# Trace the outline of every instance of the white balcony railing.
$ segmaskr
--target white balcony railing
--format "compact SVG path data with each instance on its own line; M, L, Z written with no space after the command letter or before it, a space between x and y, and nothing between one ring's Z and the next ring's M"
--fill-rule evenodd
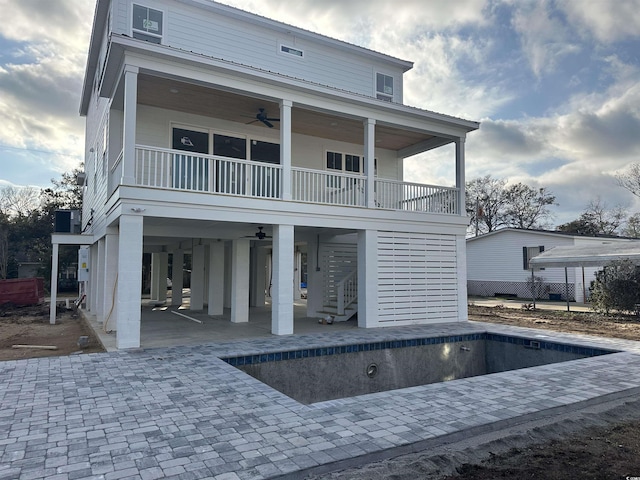
M292 199L296 201L323 204L350 206L366 206L366 201L366 177L358 174L347 174L292 167Z
M283 170L280 165L145 146L137 146L135 160L135 185L158 188L272 199L282 199ZM291 167L291 197L293 201L318 204L357 207L367 207L367 177L363 175ZM459 215L459 189L382 179L375 179L374 208L418 212L437 213ZM123 164L122 153L110 171L109 186L111 192L115 191L122 175Z
M135 183L144 186L162 188L266 198L280 198L282 168L278 165L209 155L195 154L173 150L147 147L136 147Z
M455 214L459 214L458 203L458 189L454 188L388 180L377 179L375 182L375 203L378 208L432 213Z
M119 155L110 170L108 178L108 194L110 195L114 193L118 186L121 180L123 164L122 165L123 155L123 151L120 151Z

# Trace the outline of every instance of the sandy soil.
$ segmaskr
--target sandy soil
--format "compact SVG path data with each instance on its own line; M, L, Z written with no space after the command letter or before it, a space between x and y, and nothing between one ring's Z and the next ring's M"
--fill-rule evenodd
M429 451L414 453L329 474L308 477L309 480L380 480L384 479L403 480L485 480L504 479L508 480L537 479L623 480L635 477L640 480L640 400L614 402L548 419L538 424L528 424L451 444ZM541 311L531 311L500 307L481 307L470 305L469 320L636 340L640 340L640 318L633 316L603 316L592 313Z
M4 307L0 309L0 360L14 360L28 358L67 355L75 353L90 353L104 351L102 347L84 321L75 311L63 309L58 311L55 325L49 324L49 305L31 307ZM13 345L46 346L55 346L57 350L49 350L30 348L13 348ZM77 342L81 336L89 336L87 347L80 347Z

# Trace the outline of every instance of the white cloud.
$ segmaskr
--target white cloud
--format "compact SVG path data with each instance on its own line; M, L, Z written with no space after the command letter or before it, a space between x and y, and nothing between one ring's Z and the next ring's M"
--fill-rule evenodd
M640 30L640 0L617 0L613 1L595 0L589 1L561 0L556 4L566 12L570 22L581 27L587 35L592 34L601 42L609 43L630 38L637 37Z
M513 2L514 12L512 24L516 32L520 33L523 52L529 60L530 67L537 77L554 70L558 63L567 55L579 50L577 44L573 42L569 33L560 18L552 14L551 5L546 1L532 3L528 2Z

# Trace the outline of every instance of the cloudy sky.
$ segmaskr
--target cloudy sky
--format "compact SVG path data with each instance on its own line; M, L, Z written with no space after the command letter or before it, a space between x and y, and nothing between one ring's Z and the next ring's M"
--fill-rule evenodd
M611 206L621 204L640 212L640 202L616 184L614 174L640 158L640 0L295 0L223 0L227 4L414 62L414 68L405 75L405 104L482 122L480 130L469 135L467 143L467 179L487 175L546 188L556 195L555 224L575 219L591 199L599 197ZM91 0L0 0L0 139L0 184L50 186L50 181L82 162L84 120L77 113L95 1ZM443 152L428 162L409 162L404 173L408 180L451 185L451 153Z

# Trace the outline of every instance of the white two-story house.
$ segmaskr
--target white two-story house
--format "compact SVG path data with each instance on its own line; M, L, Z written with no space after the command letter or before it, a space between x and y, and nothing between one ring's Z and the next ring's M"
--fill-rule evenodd
M263 306L270 294L273 335L294 333L294 285L300 281L296 251L308 252L307 316L320 316L331 307L338 318L356 311L359 328L466 320L466 282L464 184L465 138L479 123L403 105L403 75L413 63L207 0L97 0L80 109L86 118L85 189L82 219L83 243L91 245L87 308L116 332L118 349L140 346L142 257L145 252L152 254L151 297L163 300L169 266L174 286L172 303L180 305L184 255L192 255L190 308L218 316L228 307L232 322L251 322L250 306ZM447 145L456 171L455 185L424 185L403 177L403 159Z

